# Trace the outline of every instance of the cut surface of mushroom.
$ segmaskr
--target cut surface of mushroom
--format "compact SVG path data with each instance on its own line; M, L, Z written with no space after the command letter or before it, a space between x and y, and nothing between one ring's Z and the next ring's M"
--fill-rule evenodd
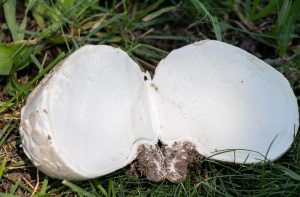
M21 131L25 152L42 171L55 177L78 180L96 177L115 171L127 165L136 157L138 145L143 142L156 143L157 137L152 128L152 124L149 114L148 90L139 67L131 59L126 53L121 50L108 46L93 46L89 45L81 48L68 57L56 71L32 93L26 105L22 110Z
M196 145L197 151L201 154L218 160L241 163L256 163L266 159L273 160L278 158L289 148L293 141L299 125L299 118L296 98L286 78L280 73L266 63L243 50L228 44L217 41L205 41L194 43L171 52L165 59L161 61L156 70L153 82L158 90L156 94L158 112L160 119L160 140L166 144L172 144L176 141L189 141Z

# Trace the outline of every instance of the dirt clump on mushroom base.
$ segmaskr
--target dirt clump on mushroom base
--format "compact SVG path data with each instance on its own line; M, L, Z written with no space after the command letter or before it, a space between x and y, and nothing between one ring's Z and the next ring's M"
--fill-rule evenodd
M138 178L139 176L143 176L147 177L148 180L156 182L163 181L165 176L164 157L163 153L160 148L157 144L153 145L145 144L143 144L139 146L138 150L138 154L135 161L130 165L130 171L129 169L130 174Z
M185 179L186 177L189 165L193 162L197 154L195 146L189 142L186 141L182 142L174 142L172 146L163 145L162 147L155 145L144 144L139 146L138 154L136 159L130 166L129 173L136 177L145 176L148 180L157 182L167 180L174 183L179 182Z
M165 179L169 180L171 182L178 182L183 181L186 177L188 169L188 167L194 160L197 154L197 152L195 146L191 143L186 141L184 142L173 142L175 143L171 147L165 146L163 147L163 151L165 158L164 162L166 171Z

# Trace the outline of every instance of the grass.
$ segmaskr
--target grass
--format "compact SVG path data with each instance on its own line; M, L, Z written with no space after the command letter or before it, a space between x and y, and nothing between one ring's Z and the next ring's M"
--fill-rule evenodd
M135 1L123 0L119 1L73 0L29 0L25 1L5 0L0 0L0 99L1 103L0 112L0 196L111 196L270 196L297 196L300 192L300 136L296 136L293 146L281 159L275 162L268 162L258 165L236 165L219 162L206 159L202 160L198 159L191 167L188 177L183 183L173 184L167 182L153 183L143 179L136 179L128 175L126 168L97 179L81 182L62 181L50 178L37 171L22 151L18 130L20 115L20 110L30 92L38 82L42 78L62 59L79 47L85 44L108 44L114 46L119 46L130 54L134 60L146 70L153 72L158 62L167 55L169 51L192 42L204 39L218 39L238 46L269 62L289 79L299 101L300 97L300 11L300 0L291 1L285 0L272 0L268 2L257 0L247 0L243 2L235 0L222 1L194 0L175 0L171 1L157 0Z

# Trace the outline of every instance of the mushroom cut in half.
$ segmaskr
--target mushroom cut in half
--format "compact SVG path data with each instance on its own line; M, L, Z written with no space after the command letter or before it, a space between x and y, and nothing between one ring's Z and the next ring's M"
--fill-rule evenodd
M257 163L263 161L277 159L289 149L297 133L299 122L297 100L289 83L283 75L261 60L241 49L219 41L205 40L172 51L157 67L152 81L149 74L143 72L123 50L104 45L87 45L77 50L59 65L38 86L31 94L22 110L20 132L25 153L40 170L52 177L73 180L84 180L108 174L132 163L130 171L137 171L152 181L168 180L172 182L179 182L185 178L188 166L197 153L216 160L239 163ZM159 140L163 146L158 146Z
M137 155L138 146L147 142L154 144L157 140L157 135L153 131L147 86L143 78L144 76L137 64L122 50L108 46L101 45L97 46L87 45L77 50L52 72L32 93L28 99L26 105L22 110L20 130L24 151L37 167L42 171L51 176L63 179L78 180L88 179L108 174L129 164Z

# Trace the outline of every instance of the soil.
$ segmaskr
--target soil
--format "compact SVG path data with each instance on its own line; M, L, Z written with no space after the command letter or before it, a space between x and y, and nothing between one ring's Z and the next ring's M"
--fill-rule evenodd
M192 143L185 141L183 142L174 142L172 146L162 145L162 147L155 145L144 144L139 147L137 158L130 166L130 174L136 177L146 177L150 181L159 182L165 180L175 183L181 182L186 178L188 170L189 165L193 162L197 154L195 147Z
M166 172L165 179L169 180L169 181L174 183L183 181L186 177L188 171L188 167L194 160L197 154L197 152L195 147L192 143L188 142L184 141L186 142L175 142L171 147L165 146L163 148L163 152L165 157L165 161L164 161Z
M133 162L130 167L130 174L133 175L138 178L140 176L145 176L148 180L156 182L162 181L166 178L165 177L164 156L163 153L158 145L154 145L144 144L139 147L136 161Z

